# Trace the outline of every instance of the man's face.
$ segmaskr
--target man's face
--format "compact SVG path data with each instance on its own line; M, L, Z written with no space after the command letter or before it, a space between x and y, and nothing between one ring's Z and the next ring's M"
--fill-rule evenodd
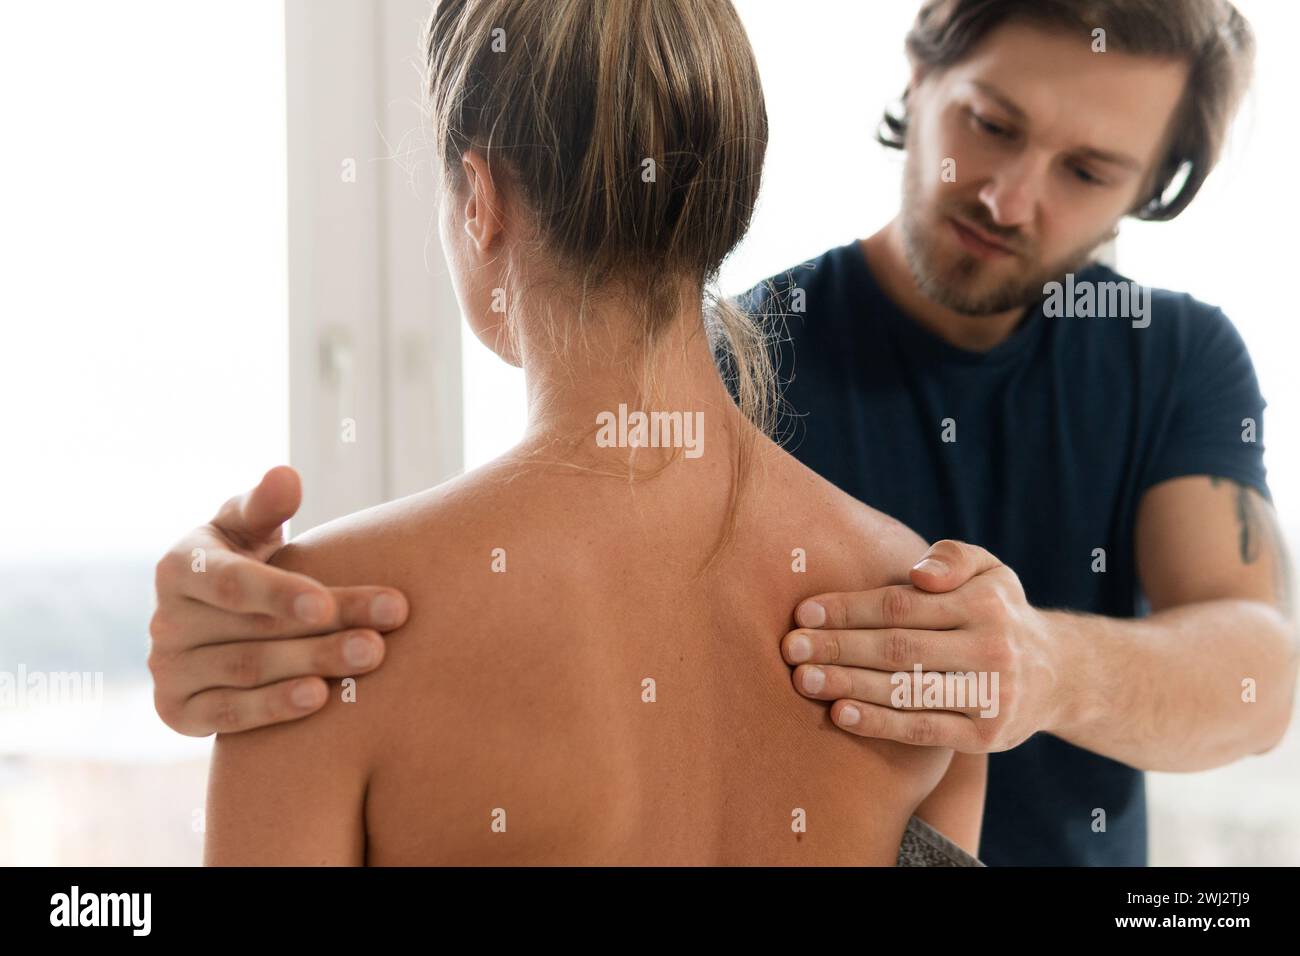
M1092 53L1092 38L1011 22L991 32L966 60L912 83L902 216L903 237L909 265L921 289L939 304L969 315L992 315L1038 302L1045 284L1083 265L1125 212L1136 204L1163 152L1166 133L1186 82L1187 66L1181 62L1134 56L1113 50ZM1003 248L988 246L972 229Z

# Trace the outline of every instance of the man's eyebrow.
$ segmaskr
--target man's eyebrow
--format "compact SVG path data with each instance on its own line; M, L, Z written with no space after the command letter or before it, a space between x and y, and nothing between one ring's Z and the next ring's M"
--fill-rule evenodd
M1139 172L1144 168L1140 161L1128 155L1092 147L1084 147L1078 150L1081 155L1099 162L1117 166ZM972 81L972 85L995 101L1015 119L1023 121L1028 117L1023 110L1006 95L992 85L979 81Z
M1143 165L1136 159L1127 155L1089 147L1085 147L1078 151L1083 156L1087 157L1102 163L1114 165L1138 172L1142 171Z
M1005 94L992 85L973 79L972 85L999 103L999 105L1015 118L1022 120L1027 118L1023 110Z

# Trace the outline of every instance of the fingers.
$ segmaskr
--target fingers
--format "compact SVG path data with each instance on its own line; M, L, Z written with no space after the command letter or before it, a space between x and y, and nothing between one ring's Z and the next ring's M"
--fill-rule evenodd
M797 629L788 633L781 642L782 656L788 664L831 664L890 672L911 669L918 664L928 671L966 670L971 657L969 637L965 632L894 628L870 630Z
M821 665L802 665L795 669L792 678L795 688L806 697L824 700L848 699L882 706L895 710L928 710L937 712L940 708L927 705L920 693L912 694L914 673L905 671L891 672L858 668ZM981 712L982 704L973 694L968 704L963 700L953 700L953 706L943 706L942 711L961 714L975 714ZM894 696L901 691L906 693L907 703L894 704ZM900 688L899 681L907 681L909 686Z
M945 538L934 543L911 570L909 579L918 587L931 592L941 592L954 590L974 577L1001 566L1001 562L982 547Z
M385 656L386 646L378 631L354 627L334 634L301 638L207 644L176 654L160 653L157 648L150 654L149 665L155 684L155 709L166 724L182 734L197 736L288 720L309 714L319 708L324 698L299 702L290 696L294 688L324 686L322 677L358 676L378 668Z
M231 550L213 536L204 551L202 565L196 566L187 545L201 539L193 537L165 557L155 572L159 608L155 618L162 629L184 639L174 642L186 647L209 642L209 637L223 641L276 636L288 637L333 631L348 626L365 626L388 632L405 622L409 608L400 590L373 586L327 587L309 576L269 565Z
M361 585L328 588L337 609L337 616L330 621L329 626L335 628L367 628L382 632L394 630L405 623L409 615L409 606L403 592L389 587Z
M226 613L238 615L264 615L288 621L297 621L314 631L325 630L338 611L329 589L311 577L267 564L260 560L223 547L218 543L213 547L203 547L202 563L197 564L191 556L174 551L159 567L157 577L160 604L167 598L183 597Z
M177 658L169 676L177 686L195 687L200 693L220 687L241 689L258 688L293 678L317 676L335 678L360 675L378 667L385 655L385 642L375 630L352 628L328 635L266 641L250 641L205 645Z
M238 706L238 721L251 720L274 705L280 721L308 714L320 704L293 713L282 698L268 699L260 685L306 677L318 681L320 676L349 676L375 669L384 659L384 644L378 633L400 626L407 619L408 607L402 592L370 585L324 589L335 610L323 624L265 614L242 614L223 611L190 598L161 600L150 626L152 642L148 665L155 681L155 706L162 720L180 733L205 736L221 728L209 716L213 707ZM242 697L228 695L206 696L216 690L258 687L259 695L247 706ZM347 650L356 636L371 647L371 658L350 657ZM320 630L343 632L319 635ZM254 725L239 723L242 730Z
M322 621L311 622L299 617L232 613L189 599L159 607L158 613L166 639L159 641L170 651L179 653L199 646L251 640L286 639L326 634L348 628L362 627L381 632L391 631L405 622L409 610L401 591L374 586L325 588L333 600L335 611Z
M856 628L899 628L942 629L959 627L967 621L947 596L924 593L908 585L894 585L867 591L822 594L805 600L796 607L796 623L805 628L851 629Z
M216 731L236 731L304 716L324 705L325 676L348 676L374 669L384 660L384 644L379 634L405 624L410 609L400 590L371 586L327 587L308 576L264 563L279 546L283 523L296 512L301 500L301 482L293 468L272 468L252 491L228 500L211 523L192 531L159 562L156 571L158 606L151 621L149 666L155 681L155 707L165 723L183 734L206 735ZM316 690L316 699L295 703L291 693Z
M282 539L282 526L299 509L301 502L301 481L296 471L288 466L278 466L268 471L254 488L227 501L210 523L246 550L254 550L265 545L278 545Z
M329 688L324 680L314 677L284 681L252 690L221 688L208 690L191 698L166 722L175 729L188 736L205 736L215 733L235 733L263 726L299 719L320 709L325 703Z
M981 740L974 719L949 711L923 710L900 710L876 704L853 701L836 701L831 708L831 719L840 728L859 736L891 740L917 746L945 747L966 753L984 752L985 748Z
M265 640L281 637L304 637L339 631L352 627L366 627L373 631L393 631L407 621L408 607L402 592L366 584L353 587L323 589L333 603L333 611L325 618L313 623L304 618L281 615L231 613L190 599L180 607L169 607L170 622L180 638L169 645L175 650L183 650L205 644L225 644L229 641Z

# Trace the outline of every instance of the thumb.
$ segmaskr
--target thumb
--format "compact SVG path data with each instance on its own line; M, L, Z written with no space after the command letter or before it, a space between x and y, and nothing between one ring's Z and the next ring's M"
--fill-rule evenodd
M974 577L1000 566L1001 562L982 547L945 538L934 543L910 571L910 580L918 588L931 592L945 592L955 590Z
M243 547L251 551L267 543L278 545L282 542L282 526L300 507L302 494L300 477L294 469L288 466L276 466L267 472L256 486L248 492L231 498L219 511L212 524Z

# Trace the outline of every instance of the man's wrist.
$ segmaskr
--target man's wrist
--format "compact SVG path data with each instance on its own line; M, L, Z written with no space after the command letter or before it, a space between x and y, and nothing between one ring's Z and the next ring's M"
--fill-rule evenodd
M1041 730L1065 738L1094 721L1099 704L1100 675L1094 673L1098 656L1100 634L1096 632L1102 619L1095 616L1064 611L1038 611L1046 636L1049 664L1054 681L1050 691L1047 719Z

